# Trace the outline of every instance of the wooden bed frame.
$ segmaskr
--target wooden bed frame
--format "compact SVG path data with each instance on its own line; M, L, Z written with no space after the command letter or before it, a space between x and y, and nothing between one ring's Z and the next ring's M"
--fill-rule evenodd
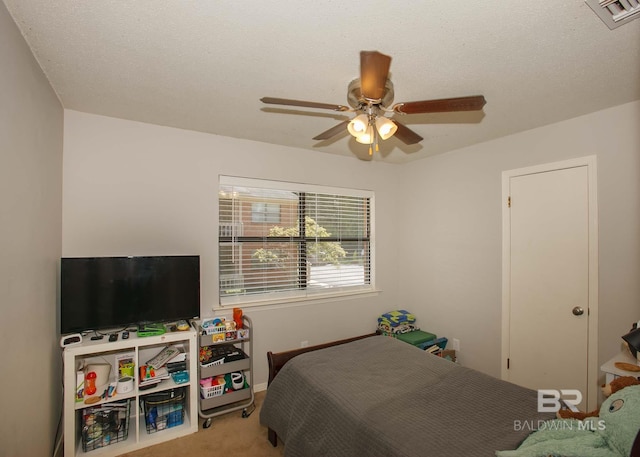
M378 333L373 333L359 336L302 348L276 353L269 351L267 354L269 374L268 381L268 385L270 384L285 364L294 357L304 353L335 346L370 337L378 335ZM277 433L268 427L268 438L271 444L275 447L277 446Z

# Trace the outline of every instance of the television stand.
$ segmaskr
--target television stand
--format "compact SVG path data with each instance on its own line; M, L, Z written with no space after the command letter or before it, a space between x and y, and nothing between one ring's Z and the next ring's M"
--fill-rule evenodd
M98 341L84 340L80 343L65 347L63 351L64 371L64 457L81 457L94 449L101 448L95 453L102 457L119 455L193 433L198 432L198 410L199 388L198 363L198 334L194 328L185 331L169 332L161 335L141 337L133 331L128 338L110 342L105 339ZM186 376L165 379L154 385L144 384L140 386L140 367L169 345L180 345L186 354ZM99 392L89 395L77 394L76 390L82 388L83 374L77 367L95 365L101 372L108 373L108 383L117 383L119 376L119 367L122 360L127 360L133 365L127 375L119 378L125 388L111 397L101 398ZM166 422L160 422L160 417L164 418ZM151 409L157 404L157 411ZM97 407L103 408L100 413ZM109 371L105 365L110 365Z

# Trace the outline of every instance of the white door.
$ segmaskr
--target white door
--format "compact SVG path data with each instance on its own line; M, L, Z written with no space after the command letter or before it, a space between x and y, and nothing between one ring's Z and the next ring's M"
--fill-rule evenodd
M590 320L596 318L591 306L592 292L593 264L590 260L593 234L591 224L594 208L590 199L595 197L590 186L590 170L588 164L565 164L560 168L552 164L547 168L518 171L507 176L505 186L508 191L505 228L509 232L502 235L508 242L504 260L509 269L505 273L505 307L507 326L503 335L506 363L503 376L506 380L534 389L578 389L584 398L579 408L587 409L587 400L596 392L590 377L589 353L592 339Z

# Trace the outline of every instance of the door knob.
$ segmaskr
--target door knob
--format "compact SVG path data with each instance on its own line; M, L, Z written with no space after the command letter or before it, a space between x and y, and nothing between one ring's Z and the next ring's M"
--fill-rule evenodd
M572 312L574 315L579 316L584 314L584 309L582 308L583 307L577 306L573 308Z

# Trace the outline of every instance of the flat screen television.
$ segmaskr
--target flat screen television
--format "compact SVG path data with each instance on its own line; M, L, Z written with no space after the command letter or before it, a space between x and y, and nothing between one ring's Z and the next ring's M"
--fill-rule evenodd
M62 334L81 332L92 330L117 329L136 324L154 322L166 322L200 317L200 279L199 256L188 256L157 256L62 258L60 271L61 285L60 321Z

